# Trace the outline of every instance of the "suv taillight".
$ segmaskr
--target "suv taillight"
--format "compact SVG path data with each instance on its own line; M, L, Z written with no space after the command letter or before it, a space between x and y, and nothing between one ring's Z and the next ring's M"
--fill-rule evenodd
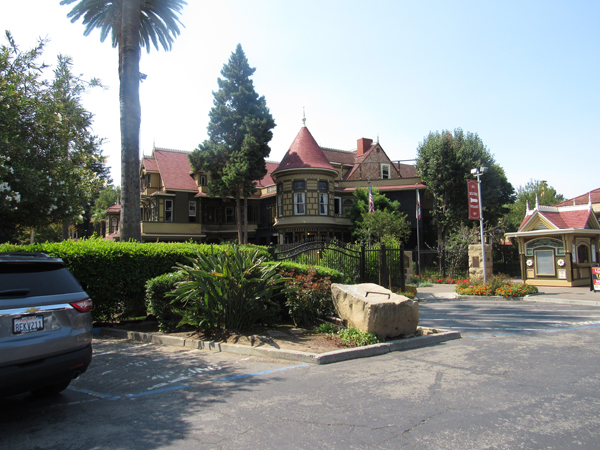
M90 298L76 302L70 303L78 312L88 312L92 310L92 300Z

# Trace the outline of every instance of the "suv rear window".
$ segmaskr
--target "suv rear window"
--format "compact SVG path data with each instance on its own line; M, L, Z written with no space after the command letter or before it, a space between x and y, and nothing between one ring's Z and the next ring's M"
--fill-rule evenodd
M83 290L73 275L61 264L55 264L31 262L4 262L0 264L0 298L1 300L3 291L22 290L30 290L27 296L53 295L78 292Z

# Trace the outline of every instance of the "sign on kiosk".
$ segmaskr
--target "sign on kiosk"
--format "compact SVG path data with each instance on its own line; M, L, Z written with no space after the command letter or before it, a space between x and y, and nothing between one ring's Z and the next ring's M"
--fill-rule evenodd
M600 267L591 267L592 286L591 284L590 289L590 290L599 291L600 291Z
M480 210L479 203L480 201L478 191L478 184L476 180L467 180L468 186L468 190L469 220L480 220Z

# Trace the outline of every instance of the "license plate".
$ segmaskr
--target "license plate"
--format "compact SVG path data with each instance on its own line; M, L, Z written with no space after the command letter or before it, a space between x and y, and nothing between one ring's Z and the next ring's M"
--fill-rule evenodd
M44 329L44 315L34 315L32 316L26 316L19 318L13 319L13 334L20 334L34 332L39 331Z

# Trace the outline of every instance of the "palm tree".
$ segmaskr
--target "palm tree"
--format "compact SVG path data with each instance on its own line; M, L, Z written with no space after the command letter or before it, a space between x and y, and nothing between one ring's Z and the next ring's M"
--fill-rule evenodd
M145 47L149 53L152 44L158 51L159 45L165 50L170 50L175 37L180 33L179 28L180 22L178 15L187 3L183 0L61 0L61 6L78 2L67 15L73 23L83 17L85 28L84 35L89 35L93 29L100 29L102 43L110 33L113 47L118 47L119 57L121 149L121 218L120 231L121 241L134 240L141 241L140 215L139 162L139 134L141 119L141 111L139 97L139 63L141 47Z

